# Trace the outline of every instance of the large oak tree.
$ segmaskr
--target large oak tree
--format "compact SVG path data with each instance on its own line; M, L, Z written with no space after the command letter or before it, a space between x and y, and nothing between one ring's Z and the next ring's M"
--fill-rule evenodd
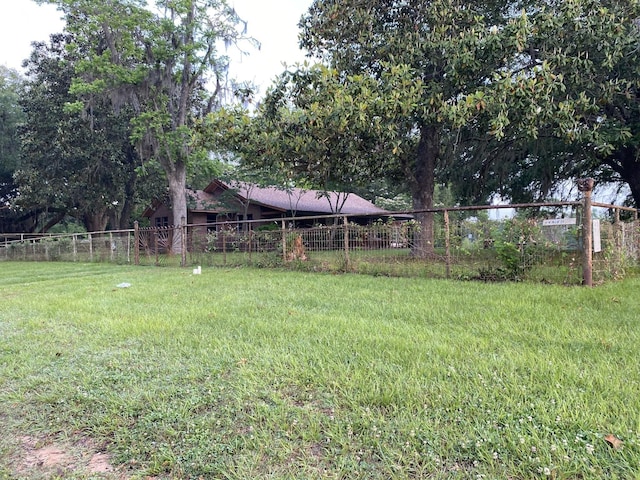
M416 244L415 254L426 255L433 251L433 215L426 210L432 208L437 171L446 163L444 141L451 131L470 121L474 113L485 109L484 91L492 87L504 88L504 82L491 83L496 72L512 71L516 58L523 50L532 27L525 14L514 14L512 2L467 2L452 0L423 1L419 0L374 0L366 2L355 0L316 0L302 20L302 46L336 72L335 81L354 90L353 83L362 85L355 101L362 106L346 122L366 116L360 124L366 129L366 121L376 127L376 142L369 142L369 154L361 156L369 162L368 170L372 172L381 166L386 175L400 175L410 191L422 232ZM291 86L292 98L298 89ZM342 158L341 162L349 162L350 158Z

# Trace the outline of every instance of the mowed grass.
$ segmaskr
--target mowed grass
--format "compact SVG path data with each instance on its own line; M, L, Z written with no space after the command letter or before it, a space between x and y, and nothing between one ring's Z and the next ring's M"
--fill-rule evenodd
M189 269L60 263L0 263L0 478L21 478L16 466L21 438L27 436L45 441L89 439L109 453L122 478L326 479L534 479L640 478L640 310L638 277L592 289L519 283L503 284L325 274L252 269L206 269L198 276ZM609 434L623 442L614 448L604 439ZM72 478L103 478L76 473Z

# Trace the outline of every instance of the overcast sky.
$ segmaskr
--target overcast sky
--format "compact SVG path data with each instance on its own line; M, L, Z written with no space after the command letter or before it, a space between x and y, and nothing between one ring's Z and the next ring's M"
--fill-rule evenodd
M240 80L252 81L260 86L262 94L274 77L283 70L282 63L292 64L304 61L304 53L298 49L298 23L301 16L311 5L312 0L228 0L242 18L248 22L248 34L257 39L262 45L259 51L252 49L250 55L236 60L233 65L233 76ZM31 42L47 40L50 34L62 31L63 25L60 13L52 5L39 5L31 0L0 0L1 9L0 22L0 63L20 71L22 61L28 57L31 51Z

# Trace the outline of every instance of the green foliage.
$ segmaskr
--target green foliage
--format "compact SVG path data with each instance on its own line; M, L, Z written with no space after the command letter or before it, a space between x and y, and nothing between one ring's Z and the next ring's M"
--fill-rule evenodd
M487 128L498 138L510 120L501 109L511 104L510 95L521 95L524 102L541 89L550 95L560 92L561 81L545 69L519 72L524 49L534 29L526 13L514 14L514 2L465 3L453 1L421 2L392 2L377 0L364 4L355 0L345 2L316 1L302 20L302 45L329 66L303 66L285 73L270 91L256 119L256 132L267 132L249 138L259 138L258 161L274 162L293 175L310 177L315 184L364 185L385 178L398 179L410 194L413 209L421 210L433 207L436 175L442 175L455 157L455 150L445 146L452 131L475 124L490 111L493 115ZM415 251L421 255L433 250L433 217L425 212L417 219L424 225Z
M54 234L80 233L86 233L86 229L85 226L79 223L75 219L71 218L67 218L57 224L49 230L49 233Z
M50 0L60 5L66 16L67 30L75 36L67 48L79 57L70 91L89 110L96 96L108 96L115 111L127 106L135 113L130 136L142 160L158 162L166 175L173 213L173 224L179 224L182 217L186 217L186 192L187 170L196 170L199 163L211 164L198 136L197 122L218 105L228 63L227 57L219 51L221 44L229 45L245 38L238 28L241 23L234 10L221 0L182 0L167 2L159 0L150 4L120 0L106 2L91 0ZM212 77L218 87L211 92L205 87ZM83 50L81 41L93 45L95 49ZM67 108L78 109L77 100L68 104Z
M131 111L123 108L117 114L112 111L107 97L95 95L88 111L81 114L67 107L76 98L69 93L78 58L71 55L65 48L73 39L68 35L59 34L51 36L49 44L37 43L26 65L28 75L20 101L26 119L21 129L22 157L21 168L16 171L14 177L20 188L20 195L14 200L14 207L39 219L39 228L45 231L66 216L73 216L90 231L103 231L109 222L111 229L128 228L136 195L136 170L139 160L128 139ZM77 40L76 44L87 49L94 48Z
M463 195L473 199L498 191L503 196L518 201L539 200L549 195L559 183L579 177L592 176L602 181L628 184L637 203L640 198L640 180L636 166L638 128L640 116L638 97L640 62L637 52L640 36L637 20L640 16L640 6L637 1L609 2L583 0L566 2L544 2L529 8L528 20L532 26L525 40L525 46L511 68L493 76L492 83L503 86L487 92L484 98L487 110L472 123L462 127L456 136L458 158L453 161L449 173ZM465 104L471 112L479 98L471 94ZM489 128L496 134L492 137L482 136Z
M19 148L18 127L24 119L24 115L19 105L19 99L20 93L24 80L18 72L0 64L0 176L0 182L4 188L4 183L10 183L12 174L19 165ZM3 190L0 194L1 199L5 194Z
M9 231L17 220L12 212L7 209L15 197L17 188L13 179L13 175L20 165L20 160L19 156L20 146L18 127L24 120L24 115L18 101L24 79L15 71L0 65L0 231Z

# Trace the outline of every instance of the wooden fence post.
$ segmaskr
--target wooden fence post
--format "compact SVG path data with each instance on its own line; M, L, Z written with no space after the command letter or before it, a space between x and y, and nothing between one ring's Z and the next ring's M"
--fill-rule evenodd
M344 243L345 259L345 267L347 271L351 270L349 251L349 232L348 217L345 215L343 218L344 232L343 239Z
M583 285L590 287L593 285L593 268L592 245L593 241L592 234L592 201L591 196L595 182L590 178L580 179L577 182L579 191L583 192L584 196L583 201L583 223L582 228L583 232Z

